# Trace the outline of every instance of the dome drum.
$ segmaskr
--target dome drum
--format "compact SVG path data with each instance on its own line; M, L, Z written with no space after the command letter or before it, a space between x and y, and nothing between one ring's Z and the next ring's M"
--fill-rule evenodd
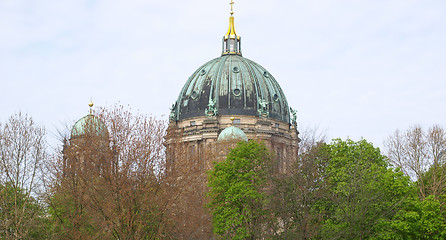
M213 118L209 118L204 116L196 117L170 124L170 127L178 130L177 134L183 136L185 141L209 139L216 139L224 129L229 127L234 126L242 130L247 135L248 139L264 139L265 136L278 137L283 141L290 143L297 139L297 132L294 126L275 119L259 119L257 116L233 115L231 116L235 119L233 124L228 116L220 116Z

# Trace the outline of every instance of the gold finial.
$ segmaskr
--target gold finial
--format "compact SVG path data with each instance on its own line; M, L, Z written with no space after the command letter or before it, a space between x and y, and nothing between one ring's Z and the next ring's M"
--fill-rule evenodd
M235 117L230 117L231 122L232 126L235 119Z
M225 35L225 39L229 39L230 38L234 39L235 38L240 39L240 36L237 36L235 29L234 20L233 14L234 14L233 8L234 2L235 1L231 0L230 5L231 5L231 9L230 13L231 15L229 21L229 28L227 34Z
M234 2L235 1L231 0L230 4L231 6L231 12L230 10L231 17L234 13L233 8Z
M92 108L94 105L91 99L89 104L88 104L90 108L90 114L92 114Z

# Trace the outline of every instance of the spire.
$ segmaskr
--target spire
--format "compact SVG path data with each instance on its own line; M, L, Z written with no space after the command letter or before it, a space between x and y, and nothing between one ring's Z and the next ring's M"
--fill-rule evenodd
M235 29L234 21L234 17L232 16L230 16L229 21L229 28L227 34L225 36L225 40L231 38L236 38L236 36L238 40L240 40L240 36L237 35Z
M235 1L231 0L230 5L231 5L231 9L230 13L231 15L229 19L229 27L228 31L224 37L223 40L223 46L222 55L233 54L241 55L241 38L240 36L236 34L234 20L233 14L234 14L233 6L234 2Z

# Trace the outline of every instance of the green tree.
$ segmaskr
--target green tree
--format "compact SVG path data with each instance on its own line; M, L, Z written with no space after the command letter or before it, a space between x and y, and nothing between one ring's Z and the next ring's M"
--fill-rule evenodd
M43 215L43 208L34 198L27 195L27 191L20 189L16 189L12 183L7 183L0 186L0 220L3 224L0 225L0 239L22 239L22 237L16 237L17 235L17 224L21 224L26 226L26 231L21 231L23 238L30 239L46 239L45 232L45 228L47 222ZM20 222L16 223L15 219L20 219ZM15 211L20 208L19 212Z
M372 144L363 140L356 142L349 140L343 141L338 139L326 146L325 150L330 158L326 174L328 183L330 186L330 196L326 206L328 210L328 214L323 227L323 233L322 237L326 239L366 239L377 238L388 230L388 226L390 222L395 215L403 206L405 199L414 194L414 188L410 186L410 180L401 173L388 168L387 159L380 152L379 148L374 148Z
M270 172L270 154L267 148L261 143L255 141L243 142L238 143L236 147L230 151L224 162L215 163L214 169L209 172L209 180L208 185L210 189L207 196L211 198L208 206L213 217L213 222L214 232L224 239L260 239L265 232L264 226L269 214L266 208L267 197L266 193L268 176Z
M437 166L433 164L428 171L421 175L421 178L413 184L417 186L427 186L425 193L430 195L424 198L415 195L407 200L404 206L395 216L391 223L391 229L386 239L446 239L446 213L444 207L445 205L446 195L439 195L439 193L444 192L445 188L435 188L436 191L431 191L430 186L435 186L435 182L439 180L445 182L439 178L444 178L445 166L443 165ZM422 181L424 183L416 183Z
M405 207L398 212L390 223L390 231L381 239L400 239L402 240L433 239L437 240L446 238L446 225L444 207L444 195L440 200L433 195L430 195L423 200L419 200L418 197L411 198L405 205Z

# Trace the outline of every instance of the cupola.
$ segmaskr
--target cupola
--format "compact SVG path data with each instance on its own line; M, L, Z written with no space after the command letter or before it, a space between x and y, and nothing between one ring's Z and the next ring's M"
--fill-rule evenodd
M239 128L234 126L233 123L234 119L235 118L231 117L231 122L232 122L231 126L228 127L223 130L219 135L217 139L218 142L229 141L248 141L248 139L245 133Z
M105 138L109 139L108 138L109 134L106 126L100 119L93 115L92 110L93 104L91 101L89 104L90 109L90 113L77 121L72 128L71 133L71 139L73 139L85 136L97 136Z
M222 55L233 54L242 55L241 52L241 38L237 33L236 34L233 13L234 15L233 6L234 2L232 0L231 3L231 11L230 13L231 15L229 19L229 27L228 31L224 37L223 38L223 44Z

